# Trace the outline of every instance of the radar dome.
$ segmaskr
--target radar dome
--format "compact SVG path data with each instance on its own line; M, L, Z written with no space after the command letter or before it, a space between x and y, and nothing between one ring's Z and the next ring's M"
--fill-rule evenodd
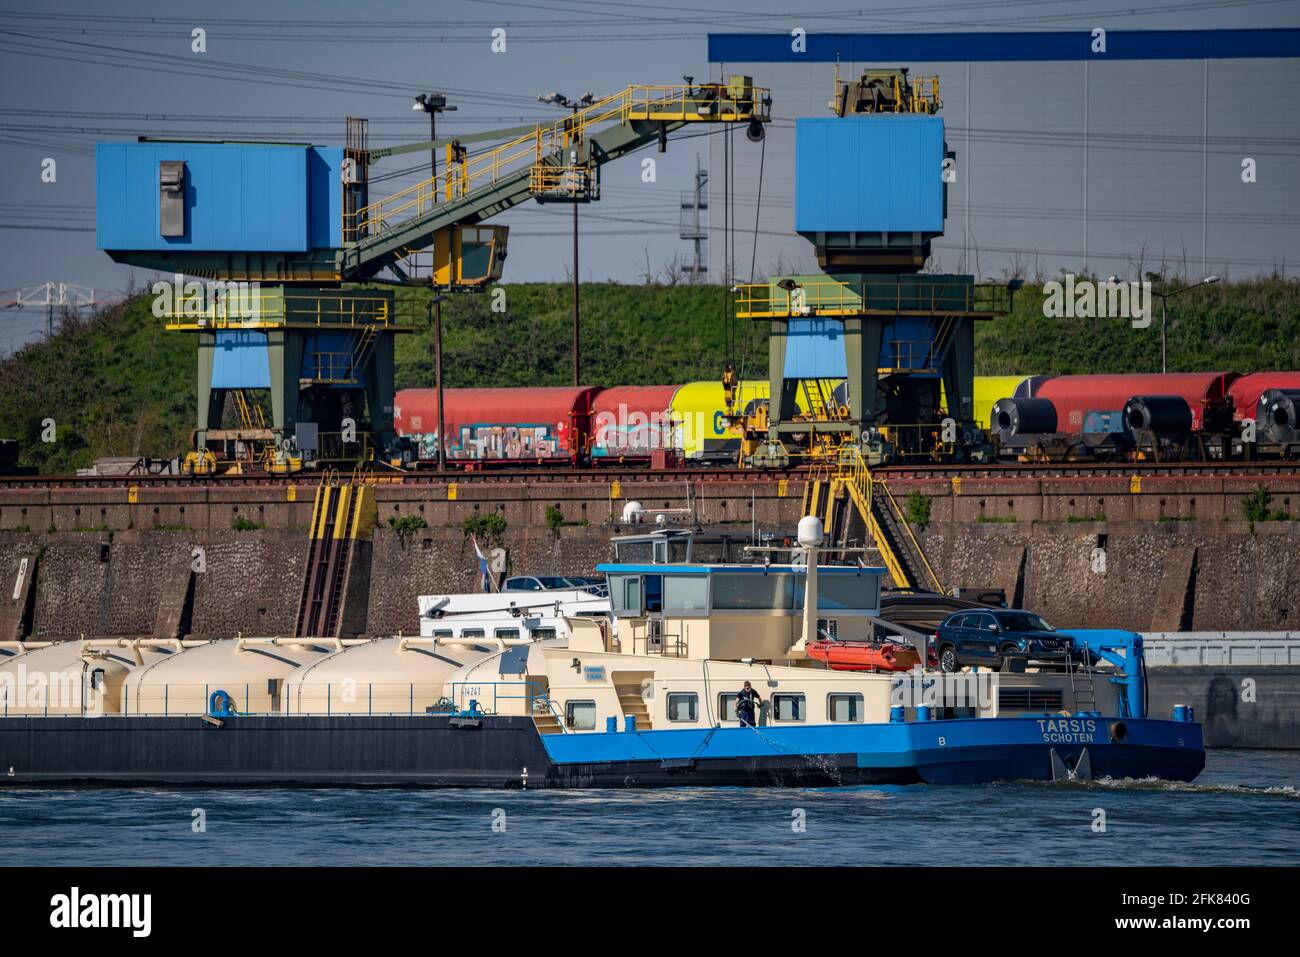
M824 532L822 520L812 515L803 517L798 523L797 538L801 546L808 547L817 547L821 545L824 539Z

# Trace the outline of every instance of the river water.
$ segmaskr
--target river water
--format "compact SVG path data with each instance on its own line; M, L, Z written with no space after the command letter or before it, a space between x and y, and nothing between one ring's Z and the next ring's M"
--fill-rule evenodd
M631 791L342 790L266 789L0 789L0 843L6 865L418 865L627 864L914 865L1300 865L1300 752L1209 751L1206 770L1193 785L1148 781L1111 781L1088 784L1005 784L975 787L873 786L831 789L686 789Z

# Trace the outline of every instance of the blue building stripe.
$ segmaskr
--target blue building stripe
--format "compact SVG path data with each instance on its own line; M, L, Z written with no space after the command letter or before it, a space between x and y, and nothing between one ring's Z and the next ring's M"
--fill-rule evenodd
M708 35L708 59L714 63L775 62L832 62L837 61L902 65L923 62L1058 61L1123 59L1132 60L1270 58L1300 58L1300 29L1203 30L1107 30L1105 53L1092 53L1092 31L859 34L853 33L808 33L805 53L794 53L789 32L770 34L721 33Z

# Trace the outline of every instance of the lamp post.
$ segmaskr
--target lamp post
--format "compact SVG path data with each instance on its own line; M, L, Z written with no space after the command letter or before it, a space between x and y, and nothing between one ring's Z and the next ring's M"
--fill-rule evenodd
M1166 304L1168 299L1195 288L1206 285L1217 283L1220 277L1216 275L1210 275L1197 282L1170 292L1164 293L1154 291L1151 293L1161 299L1162 307L1161 338L1161 373L1167 373L1167 311Z
M431 153L431 179L435 181L431 183L432 201L437 202L436 170L437 166L436 135L436 118L439 113L449 111L457 111L457 107L453 105L448 105L446 95L441 93L416 94L411 110L425 112L429 115L430 127Z
M435 365L435 381L438 399L438 443L436 459L438 471L446 468L442 371L442 332L441 311L442 295L436 295L430 304L434 337ZM437 173L436 118L439 113L458 110L456 106L447 104L447 96L441 92L415 95L412 110L425 112L429 115L430 129L430 139L431 177L430 182L431 204L438 202ZM436 267L431 272L431 282L436 282Z
M444 471L446 467L446 455L444 397L443 382L441 303L444 297L438 293L429 305L433 332L435 371L435 383L438 407L438 437L436 453L436 466L439 472Z
M578 215L578 201L575 194L573 202L573 227L572 322L573 384L576 388L580 383L580 321ZM560 93L540 94L537 99L541 102L550 103L562 108L569 108L575 118L579 109L589 106L595 97L588 91L582 97L575 101ZM576 183L577 149L574 145L571 155L571 165L575 167L575 188Z

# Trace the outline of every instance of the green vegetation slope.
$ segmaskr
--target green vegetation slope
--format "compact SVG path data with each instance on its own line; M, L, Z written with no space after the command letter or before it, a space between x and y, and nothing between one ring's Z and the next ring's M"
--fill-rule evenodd
M187 447L194 418L195 337L165 331L149 311L147 297L138 297L86 320L65 317L57 334L0 362L0 436L20 439L23 462L50 473L67 472L109 455L168 457ZM596 384L665 384L718 376L725 356L724 290L717 286L641 286L590 283L582 288L582 364L584 381ZM513 284L505 286L505 310L493 312L491 294L452 295L443 302L446 386L561 385L571 381L571 290L565 284ZM1271 279L1199 288L1170 301L1169 361L1171 370L1300 369L1300 282ZM1121 319L1051 319L1043 317L1041 289L1028 286L1017 294L1012 314L978 324L977 373L986 375L1145 371L1159 370L1159 302L1151 327L1140 331ZM397 387L433 385L433 352L425 294L403 293L400 311L420 320L418 331L398 339ZM748 377L766 374L766 345L761 324L738 321L734 359ZM41 442L43 420L55 419L58 442Z

